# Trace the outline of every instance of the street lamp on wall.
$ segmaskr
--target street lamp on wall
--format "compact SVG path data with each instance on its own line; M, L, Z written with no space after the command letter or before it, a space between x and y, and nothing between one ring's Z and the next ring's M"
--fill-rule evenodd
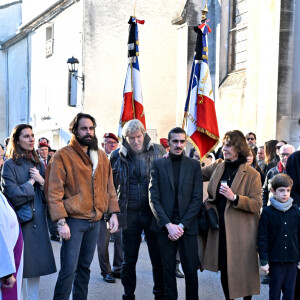
M78 70L78 66L79 62L77 58L73 58L75 57L73 56L67 60L67 64L68 64L69 71L76 80L80 82L82 86L82 90L84 90L84 74L81 76L76 75Z

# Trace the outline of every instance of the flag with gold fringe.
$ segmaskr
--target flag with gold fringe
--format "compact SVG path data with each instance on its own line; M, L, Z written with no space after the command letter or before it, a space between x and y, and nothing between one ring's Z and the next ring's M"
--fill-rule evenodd
M123 94L123 99L120 118L118 133L119 138L123 137L122 136L122 131L123 127L129 120L136 119L140 120L146 129L144 109L143 102L141 86L140 71L138 58L139 54L138 24L144 24L144 21L136 19L136 17L130 17L129 24L128 52L128 65L124 87Z
M212 31L206 23L205 13L202 19L202 23L198 26L194 28L197 34L196 48L194 58L185 108L183 127L186 130L188 138L199 152L201 160L214 150L219 141L219 133L215 107L211 80L208 62L208 48L207 35Z

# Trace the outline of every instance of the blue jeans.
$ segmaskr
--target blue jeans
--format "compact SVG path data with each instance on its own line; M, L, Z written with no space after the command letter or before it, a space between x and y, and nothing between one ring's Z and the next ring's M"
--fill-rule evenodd
M67 219L67 223L70 229L71 237L68 241L63 240L60 254L61 266L55 288L53 300L69 300L69 298L73 283L73 300L82 300L87 299L88 289L88 285L90 277L90 267L94 254L99 233L100 223L99 221L93 222L89 222L89 220L79 219L69 217Z

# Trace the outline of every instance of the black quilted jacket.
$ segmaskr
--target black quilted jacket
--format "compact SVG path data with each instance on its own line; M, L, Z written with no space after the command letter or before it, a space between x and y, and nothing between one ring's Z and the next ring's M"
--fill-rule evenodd
M117 195L120 209L119 218L119 226L126 229L127 209L129 194L129 165L130 161L129 150L130 148L126 140L123 137L122 146L111 153L110 160L112 168L114 185L116 190ZM147 176L148 186L150 181L150 172L153 160L160 158L166 153L165 149L161 145L152 143L150 137L146 134L144 138L144 142L145 148L144 153L146 162L145 163Z

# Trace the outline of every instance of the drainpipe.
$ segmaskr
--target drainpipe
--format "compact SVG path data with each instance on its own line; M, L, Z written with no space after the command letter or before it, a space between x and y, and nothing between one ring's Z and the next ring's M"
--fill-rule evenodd
M9 73L8 68L9 70L8 57L8 50L2 50L5 52L6 56L6 136L9 136L10 132L9 134Z
M29 69L31 64L30 65L29 58L30 60L29 53L30 48L29 43L29 35L27 35L27 40L26 38L27 44L27 124L30 124L30 113L31 109L30 92L30 87L31 79L30 75L31 73Z

